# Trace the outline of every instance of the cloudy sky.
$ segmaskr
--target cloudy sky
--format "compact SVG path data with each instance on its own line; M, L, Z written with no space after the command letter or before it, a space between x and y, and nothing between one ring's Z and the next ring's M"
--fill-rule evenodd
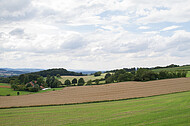
M172 63L181 65L190 63L190 0L0 0L0 67L23 68L57 68L62 67L68 69L97 70L106 70L127 67L141 67L164 66Z

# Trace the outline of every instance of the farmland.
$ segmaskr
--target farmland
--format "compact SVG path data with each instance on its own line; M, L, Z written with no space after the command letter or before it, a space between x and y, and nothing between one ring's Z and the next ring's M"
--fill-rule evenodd
M158 96L143 98L117 101L86 104L69 105L57 106L33 107L22 108L4 109L0 109L0 125L5 126L11 126L13 125L18 126L25 125L23 126L32 125L64 125L71 125L69 126L80 125L84 126L91 125L144 125L148 126L155 125L190 125L189 115L190 111L189 105L190 101L190 92L181 92L183 93L178 93Z
M64 88L61 90L48 92L32 94L31 95L13 96L6 97L2 96L0 96L0 107L9 107L30 106L51 105L69 104L78 103L91 102L104 101L134 98L140 97L144 97L156 95L165 94L184 91L189 91L190 89L190 78L179 78L175 79L167 79L154 81L142 82L133 82L135 81L128 82L124 82L111 84L99 85L88 86L68 87Z

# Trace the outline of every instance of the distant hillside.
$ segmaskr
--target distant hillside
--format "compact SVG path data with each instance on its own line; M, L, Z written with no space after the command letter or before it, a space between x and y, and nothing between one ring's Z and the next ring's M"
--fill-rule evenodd
M160 71L164 71L162 70L167 71L172 71L181 70L190 71L190 65L185 65L183 66L174 67L166 68L162 68L152 69L152 71L159 72Z
M16 76L23 74L34 72L35 72L43 70L44 69L39 69L25 68L18 68L14 69L10 68L0 68L0 77L3 77Z
M32 74L41 75L39 76L47 77L48 75L52 76L56 76L58 74L61 76L83 76L84 74L71 71L67 71L67 70L62 68L59 68L55 69L50 69L37 72L30 73Z
M172 71L181 70L190 71L190 65L186 65L180 66L179 65L171 64L172 65L164 66L159 66L148 68L144 68L146 69L153 70L151 71L159 72L164 70L165 71ZM125 72L130 72L135 71L140 68L134 68L136 67L132 68L123 68L123 70L127 71ZM114 70L106 71L107 73L110 72L115 72L119 70L120 70L122 69L118 69Z

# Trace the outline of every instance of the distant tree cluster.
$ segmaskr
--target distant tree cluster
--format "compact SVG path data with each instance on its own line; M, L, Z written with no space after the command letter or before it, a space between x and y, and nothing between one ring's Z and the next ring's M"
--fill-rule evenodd
M95 78L97 76L101 76L102 72L100 71L96 72L94 74Z
M46 83L48 87L55 88L59 88L62 83L60 82L62 81L60 81L53 76L48 75L46 79Z
M166 71L154 72L148 69L140 68L135 72L127 72L123 69L117 71L113 74L110 76L110 74L108 73L109 75L106 75L110 77L107 77L105 79L107 84L108 83L118 82L131 81L146 81L162 79L175 78L186 77L187 71Z
M30 74L21 74L23 75L12 77L11 76L9 83L11 84L11 88L18 91L25 91L36 92L42 89L46 86L45 83L44 78L42 76Z
M32 74L22 74L22 75L9 78L10 81L8 82L11 84L11 88L18 91L27 91L36 92L46 87L57 88L61 86L59 85L63 84L53 76L47 76L46 81L43 76Z

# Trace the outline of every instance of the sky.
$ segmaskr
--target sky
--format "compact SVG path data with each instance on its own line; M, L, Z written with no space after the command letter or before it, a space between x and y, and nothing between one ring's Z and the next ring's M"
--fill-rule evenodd
M45 69L56 68L62 68L80 70L107 70L123 68L165 66L171 64L175 64L182 65L190 63L190 0L0 0L0 67L21 68L41 68Z

